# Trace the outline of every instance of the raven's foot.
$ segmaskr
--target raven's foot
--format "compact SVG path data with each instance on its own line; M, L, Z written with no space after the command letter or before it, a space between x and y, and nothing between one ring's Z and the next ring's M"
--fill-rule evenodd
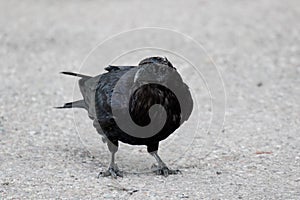
M107 177L111 176L113 178L117 178L119 175L119 177L123 177L123 171L120 171L117 166L113 167L109 167L107 171L101 172L98 174L98 179L101 175L101 177Z
M172 170L170 169L166 166L159 166L153 165L152 167L152 171L157 175L162 175L166 177L169 175L172 175L181 173L181 171L177 169L178 170Z

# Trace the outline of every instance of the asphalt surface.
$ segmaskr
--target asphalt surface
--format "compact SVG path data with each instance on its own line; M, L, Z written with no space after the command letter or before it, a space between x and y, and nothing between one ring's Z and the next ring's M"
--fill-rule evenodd
M300 199L300 26L300 2L296 0L281 1L277 0L247 1L230 0L226 1L161 1L142 2L136 0L124 1L8 1L0 0L0 195L0 199L187 199ZM106 145L102 143L85 112L80 110L58 111L52 108L73 99L74 78L59 75L60 70L79 71L82 62L88 53L100 42L115 34L138 27L162 27L178 31L190 36L202 44L219 69L223 80L227 99L224 128L206 133L209 117L213 111L208 103L209 96L198 76L186 65L175 58L170 59L193 89L193 94L197 99L199 113L173 135L161 144L160 155L171 168L181 169L182 174L165 178L146 172L155 161L146 152L145 147L133 147L122 144L117 155L117 162L120 168L127 172L124 177L114 180L107 178L97 178L98 172L106 169L109 162L109 155ZM94 74L103 72L102 62L107 62L96 56L96 61L91 61L95 68L90 69L86 67L80 71ZM181 44L187 54L195 54L179 42L166 38L165 43L176 48ZM129 63L138 63L139 59L131 59ZM194 125L198 120L200 125L196 131ZM220 104L225 102L221 99L213 99ZM111 46L106 49L113 50L117 46ZM133 37L128 41L141 40ZM145 33L145 40L149 40L149 36ZM75 88L75 98L79 91Z

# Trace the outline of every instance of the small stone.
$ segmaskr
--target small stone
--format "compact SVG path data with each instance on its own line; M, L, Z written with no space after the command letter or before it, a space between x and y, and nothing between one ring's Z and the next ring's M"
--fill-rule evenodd
M262 84L264 83L260 82L258 84L257 82L257 87L260 87L264 85Z
M104 193L103 198L111 199L115 197L114 195L109 194L105 194Z
M38 131L29 131L29 134L32 135L39 135L41 133Z
M189 198L189 196L183 193L179 195L179 198Z

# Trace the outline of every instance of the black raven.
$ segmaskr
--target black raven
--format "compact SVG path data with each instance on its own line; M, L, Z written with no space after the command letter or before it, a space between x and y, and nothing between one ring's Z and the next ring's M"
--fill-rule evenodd
M123 176L122 170L121 172L115 163L114 158L118 148L118 141L134 145L146 145L149 153L155 158L158 163L157 169L153 171L157 174L167 176L170 174L177 174L180 170L170 170L161 159L157 153L160 141L165 139L171 134L185 121L189 118L193 108L193 101L188 87L183 81L176 69L168 60L166 57L150 57L142 60L137 66L109 66L104 69L108 72L92 77L71 72L61 72L64 74L80 77L79 85L83 98L82 100L66 103L64 106L56 108L83 108L87 110L89 116L93 121L93 125L99 134L103 135L103 141L107 142L108 148L111 153L111 161L108 170L100 173L103 176Z

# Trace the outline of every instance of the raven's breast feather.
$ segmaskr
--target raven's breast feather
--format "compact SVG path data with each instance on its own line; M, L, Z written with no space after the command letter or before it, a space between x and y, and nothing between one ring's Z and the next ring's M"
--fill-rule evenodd
M101 76L96 90L95 103L97 119L105 135L112 140L119 140L123 142L136 145L154 143L152 142L157 142L166 138L178 128L183 121L187 120L191 112L192 106L192 99L188 88L183 82L182 85L183 92L189 105L182 108L175 94L169 89L162 85L156 84L149 84L143 85L138 88L132 86L132 81L134 76L135 70L129 69L125 70L114 70ZM151 123L149 115L149 109L155 104L159 104L163 106L167 114L166 122L162 130L155 135L149 138L137 138L129 135L121 130L114 119L112 108L117 109L128 111L128 110L133 121L140 126L145 126ZM155 118L159 120L162 117L160 113L154 113ZM133 88L136 88L131 94L131 96L127 96ZM113 97L114 92L118 93L119 95ZM131 98L125 100L121 98ZM118 92L114 91L117 87ZM124 81L120 84L118 81ZM127 104L123 102L129 102ZM133 73L128 73L130 71ZM121 76L126 76L125 78Z

